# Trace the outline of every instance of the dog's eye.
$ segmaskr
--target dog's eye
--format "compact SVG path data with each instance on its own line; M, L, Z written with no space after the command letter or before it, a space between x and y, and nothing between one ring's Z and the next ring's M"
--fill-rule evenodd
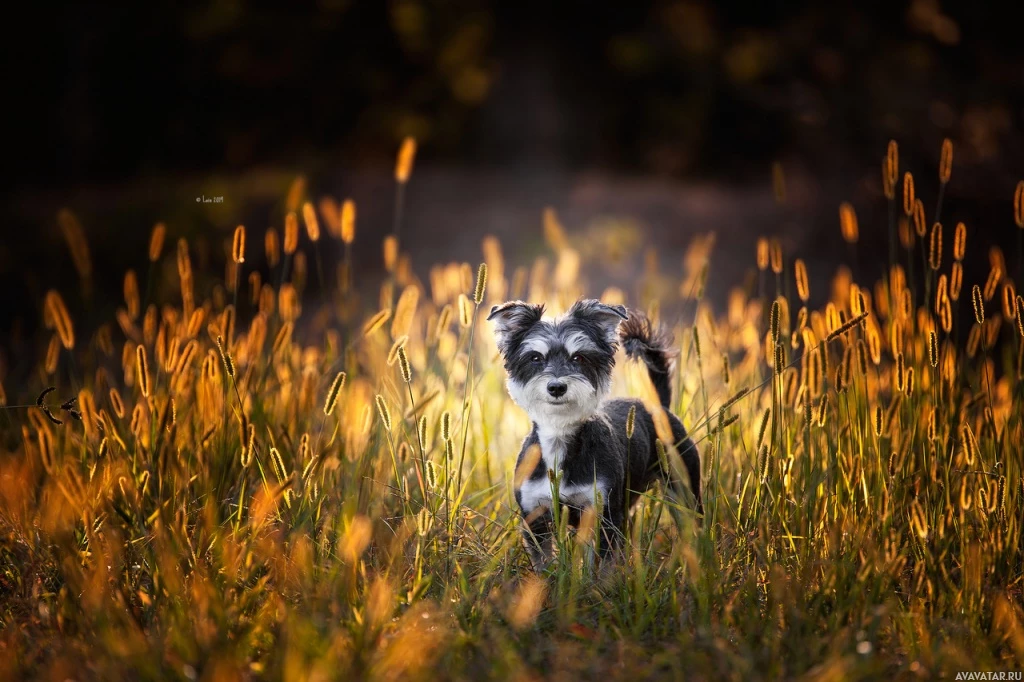
M530 361L533 363L538 364L543 362L544 358L542 354L538 352L535 352L530 355Z
M577 364L585 364L586 358L582 355L577 353L572 357L572 361Z

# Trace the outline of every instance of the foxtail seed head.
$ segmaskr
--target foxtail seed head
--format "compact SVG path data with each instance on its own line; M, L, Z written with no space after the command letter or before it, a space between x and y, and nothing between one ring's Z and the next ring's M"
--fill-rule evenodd
M442 439L446 441L451 440L451 413L447 411L442 413L441 422L441 431Z
M74 328L68 311L61 295L54 288L46 293L44 304L44 311L49 327L55 327L61 343L67 351L73 349L75 342Z
M890 185L894 187L897 181L898 177L899 164L898 159L898 146L896 140L890 140L887 146L887 153L885 163L885 173Z
M391 311L387 308L381 310L369 319L363 326L363 336L368 337L383 326L391 316Z
M776 299L772 304L770 312L770 327L773 345L779 343L780 329L780 305L778 300Z
M903 183L903 206L905 215L909 217L913 216L915 197L914 183L912 174L909 171L904 174Z
M380 393L375 396L375 401L378 413L386 430L390 432L392 429L392 421L390 412L387 404L384 398Z
M115 415L120 419L124 419L125 412L124 405L119 391L115 388L111 388L109 393L110 399L110 403Z
M928 231L925 212L923 204L920 199L915 199L912 216L915 234L919 237L924 237Z
M287 214L285 219L284 238L283 250L286 255L290 255L294 254L298 247L299 235L299 227L297 215L292 211Z
M234 232L232 246L232 259L235 264L240 264L244 262L245 240L246 234L244 225L238 225Z
M940 314L941 309L945 301L948 297L948 282L946 274L939 275L939 278L937 284L934 305L934 310L936 314Z
M414 163L417 145L416 140L412 137L406 137L401 146L397 157L395 171L395 179L398 183L403 184L409 180Z
M266 258L268 266L272 267L276 267L280 260L281 249L280 240L277 230L273 228L269 228L265 233L264 244Z
M1015 222L1019 228L1024 229L1024 179L1017 184L1014 196L1014 218Z
M751 389L748 387L744 387L738 391L724 403L720 409L721 414L727 412L730 408L749 394Z
M166 234L166 227L164 223L160 222L155 225L152 231L150 238L148 254L150 262L156 262L160 258Z
M631 440L634 433L636 413L636 404L630 406L629 412L628 412L625 424L625 432L627 440Z
M853 244L857 242L859 238L859 229L857 217L853 206L848 202L844 202L840 204L839 211L841 233L844 240L848 243Z
M989 273L983 292L984 294L984 300L987 302L992 300L998 288L999 283L1002 279L1003 275L1001 268L993 266Z
M140 388L144 397L149 397L150 393L149 377L148 362L146 350L144 344L139 344L136 348L136 371Z
M819 396L822 390L824 371L822 357L825 350L823 346L819 348L811 349L809 357L807 380L808 389L813 396Z
M846 333L863 322L868 316L868 312L864 312L859 315L852 318L838 327L828 335L826 340L829 344L836 338Z
M320 228L315 209L311 202L308 201L303 204L303 217L307 233L311 241L315 243L320 239Z
M412 285L408 285L402 292L396 305L395 305L391 329L391 333L393 338L403 335L407 335L410 331L414 320L419 299L419 289Z
M809 298L809 288L807 271L805 262L801 259L795 260L795 277L798 295L805 304Z
M386 359L386 363L388 367L393 366L398 359L398 352L408 341L408 335L402 335L395 339L389 352Z
M759 237L757 242L756 257L757 266L760 271L765 271L769 266L769 253L770 251L768 238L763 237Z
M940 267L941 263L942 243L942 225L936 221L933 226L931 232L929 246L929 265L933 271L937 271Z
M428 441L427 424L427 420L426 415L421 415L417 423L417 437L421 449L425 448Z
M655 449L663 470L667 472L670 471L670 464L666 447L661 439L655 439Z
M288 477L288 473L279 450L275 447L271 447L270 452L272 467L279 482L284 482Z
M353 243L355 235L356 215L356 207L353 199L346 199L343 204L341 210L341 238L344 244L349 244Z
M1016 318L1019 334L1024 338L1024 296L1018 295L1016 298Z
M961 438L964 457L966 462L969 466L974 464L978 457L978 446L977 441L969 425L964 424L961 429Z
M474 309L470 299L463 294L459 294L458 300L459 316L460 325L465 328L467 328L471 325L474 318Z
M966 225L962 222L958 222L955 229L953 255L955 260L959 262L963 260L965 254L966 234Z
M981 289L977 284L972 287L972 299L975 318L978 325L984 324L985 317L984 302Z
M770 259L773 272L777 275L781 274L783 270L783 258L781 242L777 239L772 239L770 243Z
M222 362L229 377L233 378L235 375L235 365L229 351L225 348L222 336L218 336L216 340L218 350Z
M1014 319L1017 317L1016 302L1016 290L1012 281L1008 279L1003 283L1002 292L1002 296L1003 310L1004 314L1007 319Z
M486 289L488 272L488 268L486 263L480 263L478 270L474 291L473 302L478 305L482 303Z
M59 361L60 351L61 346L59 336L55 334L51 338L47 348L44 363L44 369L47 375L52 375L56 373Z
M756 449L759 450L763 444L767 428L771 414L771 408L766 408L763 414L760 424L758 432L757 445Z
M963 275L963 267L961 262L954 262L952 268L949 284L949 297L953 302L958 301L962 287Z
M248 468L252 461L255 450L255 425L249 422L247 430L247 438L243 441L240 460L243 469Z
M324 412L327 416L331 415L335 408L340 392L344 386L347 376L345 372L341 371L336 376L328 392L324 407Z
M410 383L412 379L412 372L411 367L405 346L403 345L398 350L398 360L401 373L403 379L406 383Z
M187 240L183 238L178 240L177 249L177 265L180 279L183 283L191 280L192 272Z
M939 181L944 185L950 181L953 156L953 144L949 138L945 138L942 144L940 157L939 172Z
M124 297L129 316L134 320L138 318L141 304L139 291L138 280L134 270L129 270L125 273L124 284Z
M37 434L37 439L41 461L46 472L52 475L55 473L57 466L55 459L52 437L50 430L46 428L40 428Z
M395 235L391 234L386 236L382 244L382 252L385 269L389 272L393 272L398 261L399 249L399 243L398 239Z

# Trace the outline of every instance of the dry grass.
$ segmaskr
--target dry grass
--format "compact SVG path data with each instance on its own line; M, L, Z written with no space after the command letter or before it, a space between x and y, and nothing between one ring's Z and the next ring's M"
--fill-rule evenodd
M751 244L751 267L761 271L753 290L733 289L723 312L702 299L712 240L699 241L675 282L652 270L636 285L637 298L611 288L603 298L659 311L653 291L679 291L694 311L674 329L681 346L676 407L702 450L706 494L703 524L653 491L637 508L623 565L597 573L589 534L560 532L558 559L547 576L532 576L519 542L511 463L529 424L504 393L504 375L482 317L491 303L519 296L562 310L585 290L578 251L552 211L543 220L555 266L507 267L496 239L484 240L485 265L433 266L422 283L395 236L385 242L388 275L375 302L357 298L366 289L347 249L357 236L354 204L322 200L319 220L302 187L290 190L289 209L302 210L308 237L343 240L345 256L326 301L309 296L307 250L322 280L320 256L289 213L282 248L276 231L248 242L266 245L268 267L252 269L243 227L224 237L227 270L220 285L193 269L186 240L164 255L165 226L154 231L145 289L130 272L116 325L80 329L58 292L47 295L38 369L30 385L0 388L3 409L0 481L0 677L117 679L608 678L751 679L799 676L842 679L1016 669L1024 657L1021 542L1024 390L1019 300L1000 252L989 254L993 276L969 286L976 316L961 316L945 277L971 249L969 230L955 235L955 264L941 252L942 226L921 240L903 223L896 241L898 155L893 144L882 168L895 264L878 283L859 282L840 268L826 297L809 289L815 265L791 260L775 239ZM84 232L70 212L61 221L83 279L92 272ZM618 392L651 396L643 370L618 363ZM397 166L396 234L415 147L408 141ZM162 259L177 257L177 291L153 284ZM860 233L852 206L841 206L841 234L856 250ZM901 196L908 218L918 209L909 173ZM35 406L31 399L50 384L56 389ZM802 307L817 294L823 308Z

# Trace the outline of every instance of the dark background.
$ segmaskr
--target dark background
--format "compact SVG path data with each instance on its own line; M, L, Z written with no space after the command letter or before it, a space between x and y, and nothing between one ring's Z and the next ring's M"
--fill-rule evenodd
M814 167L833 168L837 162L874 165L887 138L896 137L910 154L932 160L944 135L959 141L958 161L973 165L1019 151L1024 70L1021 3L1011 2L702 2L540 2L324 0L314 3L267 3L224 0L210 3L146 2L116 8L85 5L51 8L9 27L14 44L8 83L18 187L57 188L122 182L175 173L241 172L263 164L304 165L317 162L359 167L374 162L390 163L397 140L415 134L431 161L465 165L544 164L699 177L763 173L766 162L790 154Z
M391 216L393 156L403 135L415 135L421 145L409 194L407 247L422 266L440 258L479 259L479 240L487 232L503 237L512 260L532 258L541 248L540 209L555 204L570 230L604 216L636 216L647 243L661 250L664 269L677 269L683 248L697 232L719 232L719 258L743 263L714 273L730 284L752 261L755 236L778 233L823 282L840 248L836 206L853 200L860 217L865 262L884 237L884 208L879 189L880 161L890 137L900 142L902 170L913 170L930 215L933 210L940 143L947 135L957 145L948 220L968 220L974 244L1006 241L1010 265L1016 263L1010 203L1015 183L1024 175L1024 2L767 2L760 1L544 2L322 0L314 3L271 3L224 0L207 3L146 2L117 7L41 4L7 27L7 136L4 242L0 248L0 336L17 336L35 329L42 295L49 287L74 288L77 281L55 220L60 207L72 208L86 229L96 264L96 288L116 305L125 268L145 266L145 245L154 222L167 220L170 237L223 234L245 221L256 245L267 225L281 225L283 195L295 174L305 173L312 195L354 196L360 207L359 249L374 261ZM769 168L775 160L787 170L789 205L779 210L771 200ZM193 196L225 195L224 206L198 212Z

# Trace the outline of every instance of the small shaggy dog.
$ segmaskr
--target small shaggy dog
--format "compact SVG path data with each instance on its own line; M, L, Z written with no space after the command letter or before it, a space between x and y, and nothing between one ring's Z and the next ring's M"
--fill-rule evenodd
M488 319L494 322L496 338L508 376L508 389L513 400L529 414L533 424L517 460L517 472L536 444L540 446L540 460L515 493L527 526L526 544L535 568L541 570L552 557L552 485L548 472L559 473L558 498L569 510L569 524L577 527L584 509L594 505L599 494L603 502L601 556L620 545L625 533L628 510L657 479L669 480L670 475L657 451L654 419L640 401L623 399L605 401L619 342L629 357L644 361L671 426L675 446L688 472L689 484L701 513L699 455L679 419L668 411L670 397L671 336L653 329L649 319L637 312L591 300L580 300L560 319L543 319L544 306L515 301L493 307ZM633 438L627 439L626 419L635 405Z

